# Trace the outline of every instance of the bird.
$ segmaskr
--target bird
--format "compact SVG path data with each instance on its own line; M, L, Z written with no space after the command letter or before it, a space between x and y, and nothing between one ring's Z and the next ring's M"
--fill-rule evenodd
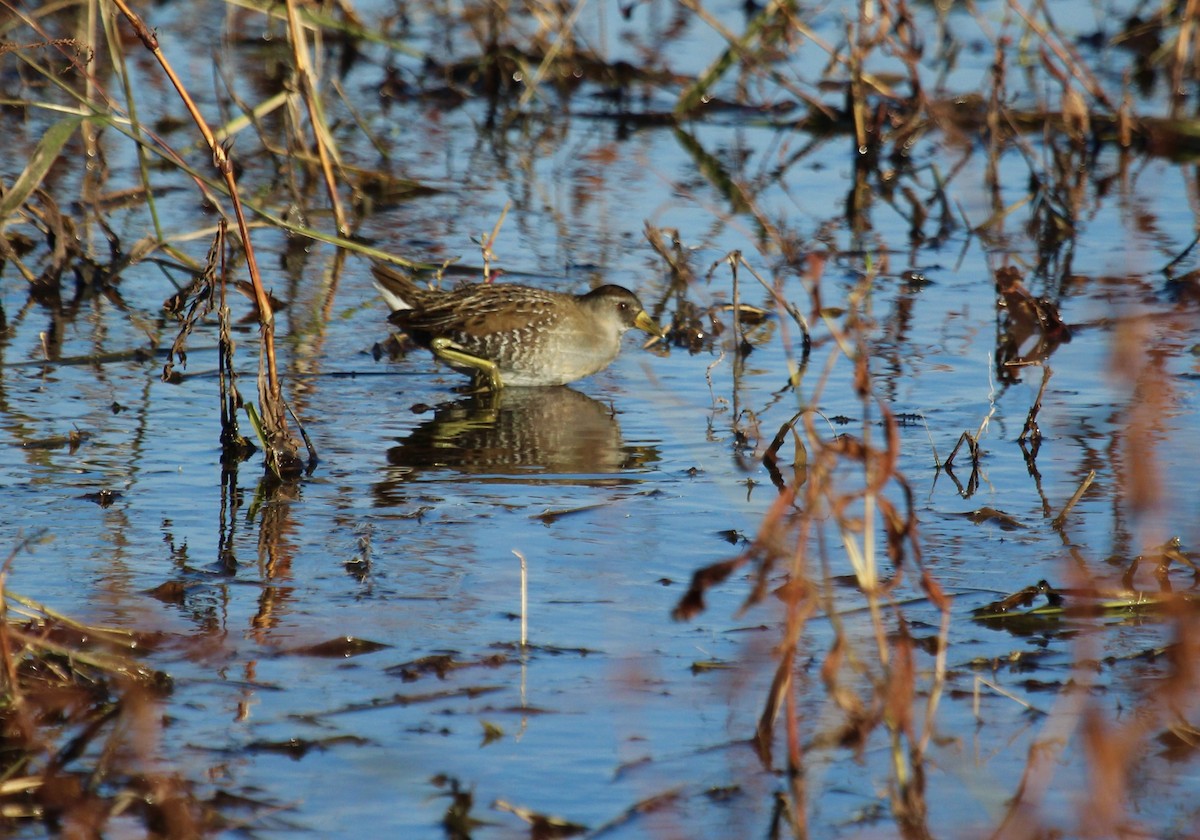
M476 390L497 392L504 386L561 386L593 374L607 367L618 356L622 336L634 327L656 337L664 336L660 327L646 311L635 294L622 286L608 284L578 295L511 283L473 283L446 290L426 288L405 273L385 264L372 266L375 284L392 311L388 321L402 328L412 339L454 369L471 375Z

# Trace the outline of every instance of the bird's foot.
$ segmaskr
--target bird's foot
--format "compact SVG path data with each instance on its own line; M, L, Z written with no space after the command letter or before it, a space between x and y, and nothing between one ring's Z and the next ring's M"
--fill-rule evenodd
M430 346L433 353L452 367L469 372L472 378L472 392L499 392L503 386L498 366L490 360L473 355L451 340L439 337L432 340Z

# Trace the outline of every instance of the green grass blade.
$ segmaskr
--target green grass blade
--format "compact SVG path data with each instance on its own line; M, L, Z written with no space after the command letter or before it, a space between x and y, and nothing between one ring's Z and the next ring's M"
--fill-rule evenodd
M38 143L29 162L12 186L0 199L0 228L6 225L11 216L27 201L30 196L40 185L51 167L58 158L63 148L85 118L81 116L71 116L60 120L49 128Z

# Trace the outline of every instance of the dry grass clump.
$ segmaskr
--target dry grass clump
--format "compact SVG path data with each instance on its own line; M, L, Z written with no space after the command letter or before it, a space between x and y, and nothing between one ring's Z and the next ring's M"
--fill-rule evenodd
M195 837L208 833L222 822L213 803L196 794L197 785L163 757L160 744L165 724L161 704L173 688L168 675L147 668L135 657L157 643L151 636L81 624L5 589L0 581L0 831L16 833L33 822L63 836L98 837L134 824L150 836Z
M751 588L742 609L747 610L771 596L783 604L776 668L753 739L765 767L774 770L777 736L784 740L782 760L788 782L788 805L779 814L796 837L809 832L805 766L808 751L829 748L863 749L882 731L891 755L890 798L893 818L907 836L927 836L924 780L933 722L943 687L950 603L922 561L922 547L910 486L898 467L900 448L899 423L888 406L874 394L864 333L857 325L858 312L850 309L836 324L816 307L822 264L818 259L809 271L814 306L807 312L780 310L809 335L809 324L825 323L834 338L816 344L828 348L827 364L808 402L815 406L834 363L846 357L854 364L856 393L864 411L860 436L824 432L826 422L814 408L804 408L781 427L761 456L771 471L779 492L756 535L739 556L699 569L675 611L676 619L690 619L705 608L705 593L748 565ZM812 642L803 640L811 619L820 614L829 619L833 634L819 672L825 692L841 712L840 722L813 732L801 711L800 650L812 653ZM893 597L907 570L942 618L938 635L923 645L933 658L922 668L905 613ZM843 561L849 561L856 594L849 614L841 581ZM808 357L789 380L794 388L804 381Z

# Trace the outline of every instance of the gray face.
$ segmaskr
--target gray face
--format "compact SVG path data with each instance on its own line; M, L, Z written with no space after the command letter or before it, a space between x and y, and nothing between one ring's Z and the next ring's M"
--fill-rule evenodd
M637 316L643 308L637 296L632 292L620 286L612 285L603 285L583 296L582 301L600 317L612 318L619 324L622 332L634 327Z

